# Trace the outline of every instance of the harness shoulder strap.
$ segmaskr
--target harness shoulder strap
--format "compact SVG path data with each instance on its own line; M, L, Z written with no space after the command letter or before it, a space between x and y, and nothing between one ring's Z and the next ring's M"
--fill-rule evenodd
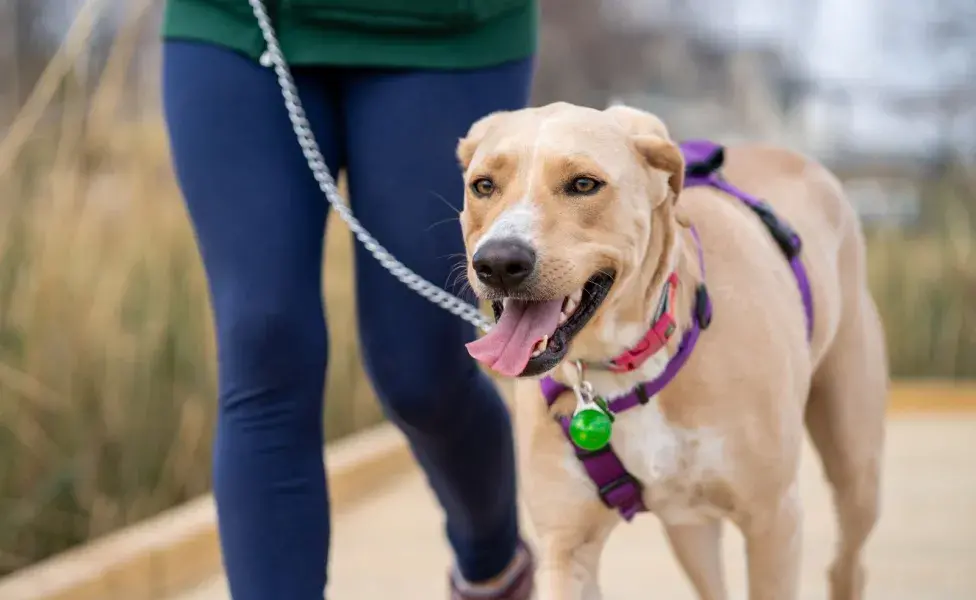
M724 161L724 146L707 140L694 140L681 143L680 148L686 162L685 187L710 186L723 191L741 201L755 213L768 231L790 264L800 290L807 318L807 330L808 338L812 336L813 326L813 317L812 294L806 270L800 258L802 243L800 236L790 225L779 217L768 203L734 186L723 178L721 171Z

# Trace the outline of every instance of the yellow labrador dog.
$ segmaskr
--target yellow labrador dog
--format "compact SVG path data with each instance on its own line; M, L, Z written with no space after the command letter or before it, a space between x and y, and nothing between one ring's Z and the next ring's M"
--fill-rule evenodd
M834 492L841 539L829 574L833 600L863 598L862 549L877 519L888 378L882 326L866 285L865 249L859 220L834 176L821 165L784 149L762 146L684 148L672 141L664 124L652 114L621 106L602 111L560 103L538 108L493 114L474 124L457 148L467 188L461 221L467 252L469 281L480 298L492 302L498 323L468 351L493 371L516 378L515 417L524 495L537 532L540 558L535 590L542 600L587 600L601 598L597 579L601 550L617 523L645 510L661 518L674 553L702 599L726 599L720 556L721 521L727 518L740 528L746 540L750 600L788 600L798 597L801 511L797 477L804 425L811 434ZM615 414L611 442L600 450L576 448L567 437L568 416L592 403L602 397Z

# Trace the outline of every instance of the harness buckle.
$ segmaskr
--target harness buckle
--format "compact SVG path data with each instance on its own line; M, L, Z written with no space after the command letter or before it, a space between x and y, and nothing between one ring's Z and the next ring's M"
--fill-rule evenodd
M650 398L642 382L634 387L634 392L638 399L639 405L645 405L650 402Z
M713 317L710 298L705 284L701 283L696 287L695 298L695 316L701 330L706 330L710 325Z
M608 499L608 495L614 491L628 484L633 484L635 493L640 497L641 483L629 473L624 473L622 476L599 488L598 494L604 505L611 509L616 509L621 508L611 503Z
M792 227L778 217L767 202L761 201L758 203L750 206L770 233L786 257L791 261L799 255L802 248L801 239Z
M702 178L718 174L721 178L720 171L724 163L724 147L720 146L716 146L711 153L700 160L687 164L685 172L686 176L693 178Z

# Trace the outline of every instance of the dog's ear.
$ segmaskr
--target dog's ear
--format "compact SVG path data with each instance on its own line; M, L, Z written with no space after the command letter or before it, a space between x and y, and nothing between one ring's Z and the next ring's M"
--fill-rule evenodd
M666 172L669 178L669 186L676 200L683 186L685 163L679 148L672 141L668 131L662 120L653 114L623 105L608 107L604 112L610 116L629 133L638 152L651 167Z
M683 187L685 167L685 162L679 148L671 141L655 135L643 135L634 137L634 144L640 154L651 167L665 172L668 176L668 183L676 201Z
M456 150L456 155L463 170L467 171L478 147L492 128L507 111L499 111L490 114L476 121L469 129L467 135L459 140Z

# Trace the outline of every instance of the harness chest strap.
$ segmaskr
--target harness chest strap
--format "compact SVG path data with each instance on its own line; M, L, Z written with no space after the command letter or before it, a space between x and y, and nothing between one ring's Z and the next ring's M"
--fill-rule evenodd
M688 141L680 145L687 162L685 187L707 185L721 190L738 199L755 212L788 259L799 289L806 318L808 340L813 335L813 303L808 275L800 257L802 245L799 235L776 215L767 203L729 184L721 175L720 170L724 160L724 147L709 141ZM630 521L636 514L648 510L643 502L641 484L625 467L610 445L596 451L586 451L572 444L569 431L570 421L569 417L559 417L560 425L605 505L618 511L625 520ZM677 350L657 379L637 385L630 393L609 402L610 412L617 413L647 403L671 382L688 359L702 330L707 329L712 317L712 305L705 286L703 282L697 287L692 321ZM662 305L649 331L634 348L609 361L607 369L614 372L627 372L635 369L649 357L664 347L676 327L673 314L674 294L678 283L676 273L668 278L669 289L663 294ZM563 392L571 391L569 387L547 376L541 380L541 390L550 408ZM704 262L700 240L693 226L691 230L697 249L704 281Z

